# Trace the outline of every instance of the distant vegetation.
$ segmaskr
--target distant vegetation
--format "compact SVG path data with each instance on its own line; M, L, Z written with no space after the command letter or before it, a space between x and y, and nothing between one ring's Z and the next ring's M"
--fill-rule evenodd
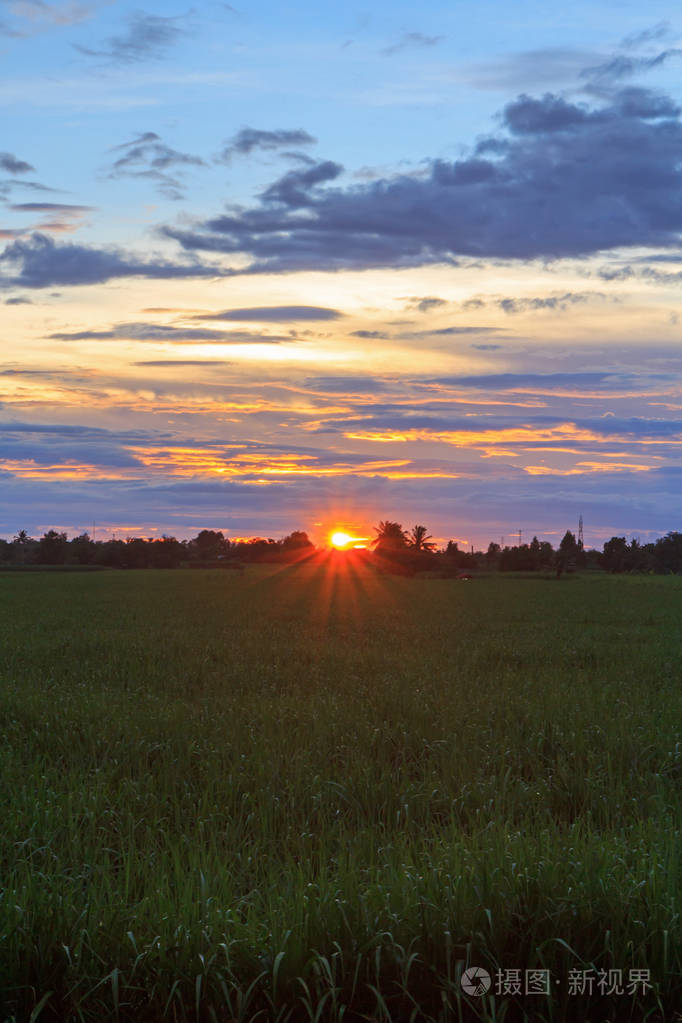
M608 572L682 573L682 533L672 532L654 542L642 545L634 538L629 544L624 537L613 537L604 544L603 550L584 549L571 531L567 531L556 550L549 542L533 537L530 543L506 547L492 541L485 551L461 549L453 539L441 550L437 550L425 526L416 524L408 533L400 523L384 520L375 529L376 535L370 546L372 563L382 570L399 574L430 572L445 575L478 571L554 572L558 575L580 569L602 569ZM305 531L295 531L280 540L257 538L236 541L228 539L221 531L202 529L194 539L179 541L174 537L94 540L86 533L69 539L66 533L52 529L36 540L22 530L10 541L0 539L0 567L64 566L122 568L231 567L256 563L289 563L318 556L322 551L314 546ZM358 550L350 552L354 557L371 556Z

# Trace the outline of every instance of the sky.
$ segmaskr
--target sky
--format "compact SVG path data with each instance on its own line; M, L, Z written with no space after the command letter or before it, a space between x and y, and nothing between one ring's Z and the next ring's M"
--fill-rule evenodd
M559 540L583 515L586 547L599 547L614 534L648 540L680 527L682 416L682 19L672 2L581 1L554 9L533 0L351 4L274 2L131 5L120 0L0 0L1 109L0 168L0 537L59 529L71 535L192 537L205 527L233 536L280 536L299 528L321 543L334 528L369 537L380 519L425 525L436 539L485 548L489 541Z

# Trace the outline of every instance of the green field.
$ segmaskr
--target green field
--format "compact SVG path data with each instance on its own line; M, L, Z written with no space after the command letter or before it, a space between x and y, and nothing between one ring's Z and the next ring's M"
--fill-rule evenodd
M384 577L336 558L327 564L237 572L203 571L0 574L0 1021L81 1021L420 1020L672 1021L681 1002L680 860L682 577L479 578L471 582ZM547 969L552 994L513 994L514 970ZM464 994L459 977L470 966L487 968L493 985L483 998ZM597 982L608 970L621 971L624 993L606 994ZM651 987L630 984L633 970L648 970Z

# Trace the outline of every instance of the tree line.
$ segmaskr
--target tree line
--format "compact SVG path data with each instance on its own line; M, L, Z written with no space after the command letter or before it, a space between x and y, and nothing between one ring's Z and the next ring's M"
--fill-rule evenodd
M452 540L439 550L424 525L416 525L408 532L397 522L383 519L374 530L376 535L366 550L353 551L352 555L370 560L381 570L402 574L413 574L418 571L435 571L444 574L467 574L476 571L554 572L558 575L582 569L601 569L612 572L682 573L682 533L671 532L647 545L615 535L603 545L603 550L585 549L570 530L566 532L557 549L534 536L530 542L511 546L490 542L486 550L461 549L456 541ZM329 554L316 548L305 531L297 530L278 540L257 537L247 540L230 540L222 531L203 529L192 539L180 541L173 537L94 540L87 532L69 539L66 533L52 529L35 539L22 529L10 541L0 539L0 566L23 568L46 566L135 569L143 568L214 567L236 568L253 563L287 563ZM335 552L342 558L350 552Z

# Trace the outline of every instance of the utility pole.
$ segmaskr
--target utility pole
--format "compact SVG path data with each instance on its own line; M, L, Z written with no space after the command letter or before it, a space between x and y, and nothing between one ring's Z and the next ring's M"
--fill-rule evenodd
M583 517L581 513L579 517L578 534L578 545L579 549L583 550L584 548L583 522Z
M523 529L519 528L518 533L518 544L519 548L521 547L522 539L522 530Z

